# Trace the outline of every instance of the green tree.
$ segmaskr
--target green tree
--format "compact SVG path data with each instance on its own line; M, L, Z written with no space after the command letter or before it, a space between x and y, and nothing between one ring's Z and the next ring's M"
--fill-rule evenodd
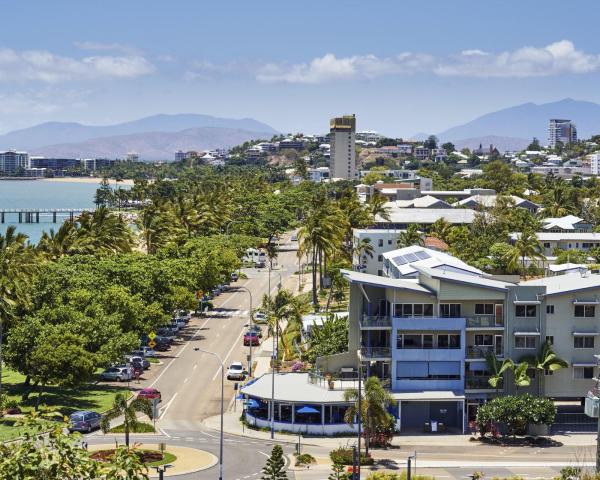
M395 403L391 395L383 386L378 378L373 376L366 379L364 383L364 388L361 392L361 410L359 413L359 392L355 389L351 389L344 391L344 401L354 403L346 410L345 417L345 421L350 425L355 424L355 419L359 414L364 429L365 437L365 449L367 456L369 452L369 447L374 435L378 430L387 428L390 422L390 415L387 411L387 407Z
M449 155L453 152L455 151L455 146L454 144L450 142L447 142L441 145L441 146L446 152Z
M397 243L398 248L403 248L415 245L416 246L424 246L424 236L422 232L417 228L419 228L417 224L410 224L405 231L401 232L398 236Z
M511 359L507 358L500 362L492 351L488 351L485 358L487 363L488 369L491 373L488 382L492 388L496 389L497 393L499 391L504 381L504 372L514 369L514 364Z
M427 139L423 144L424 147L429 149L433 149L437 148L438 142L438 138L434 135L430 135Z
M347 317L338 316L332 313L321 325L313 324L311 331L310 346L306 352L307 359L310 363L314 364L317 358L347 351L348 345L348 321Z
M366 237L359 240L353 247L353 256L357 256L360 265L363 256L373 258L374 248L369 237Z
M542 252L543 248L541 243L537 237L536 233L530 230L524 230L519 236L511 250L507 252L505 259L507 265L510 270L517 270L519 267L519 262L523 274L525 274L526 268L526 262L527 258L532 263L537 260L544 262L546 259Z
M539 140L535 137L533 137L532 142L528 145L527 150L532 151L540 151L541 149L540 143Z
M135 430L140 423L137 418L137 413L143 413L152 420L153 418L153 409L152 404L148 399L142 398L137 398L128 403L126 395L119 392L115 397L113 404L110 410L103 415L101 423L101 428L104 433L108 433L111 427L111 421L123 416L123 421L126 447L129 447L129 435L131 430Z
M368 202L368 209L372 219L374 220L378 216L387 221L391 220L390 219L390 208L386 206L387 198L378 192L373 194L370 198Z
M344 465L340 463L333 463L331 469L332 467L332 473L329 475L327 480L349 480L349 474L345 472L345 465Z
M271 454L262 470L263 475L261 476L261 480L285 480L288 478L285 469L285 460L283 457L283 448L279 445L275 445L272 450Z
M575 249L568 250L561 250L553 252L556 256L555 264L575 263L576 264L584 264L588 263L588 253L584 251Z
M115 200L113 192L111 188L107 177L104 177L100 183L100 187L96 190L95 199L94 201L97 207L109 207L113 205Z
M523 357L521 360L536 371L538 380L538 395L543 396L543 380L547 371L554 372L564 368L568 368L568 362L557 356L553 349L551 342L547 340L547 341L543 343L536 355L531 355Z
M531 379L528 373L530 366L527 362L523 361L523 362L516 364L513 363L511 369L513 376L514 384L517 390L521 388L530 386L531 382Z

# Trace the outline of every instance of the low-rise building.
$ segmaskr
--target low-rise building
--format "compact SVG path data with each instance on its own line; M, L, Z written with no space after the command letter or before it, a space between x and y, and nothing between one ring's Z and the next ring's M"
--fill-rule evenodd
M535 235L543 247L542 253L544 254L549 262L553 261L556 249L565 250L579 250L587 252L593 248L600 247L600 233L590 232L539 232ZM514 242L520 237L521 233L515 232L510 235L512 241Z
M499 197L498 195L475 195L458 201L454 206L473 208L493 208L496 204L496 202ZM531 201L511 194L509 197L514 203L515 207L523 208L534 214L539 210L541 206Z
M567 215L562 217L548 217L541 220L542 226L543 229L548 232L566 232L570 233L591 232L593 228L592 224L579 217L572 215Z

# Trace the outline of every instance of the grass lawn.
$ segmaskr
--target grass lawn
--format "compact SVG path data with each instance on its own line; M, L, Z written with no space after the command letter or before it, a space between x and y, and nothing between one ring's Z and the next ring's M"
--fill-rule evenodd
M6 441L18 438L22 436L28 430L33 432L32 427L27 427L20 425L14 425L20 419L14 418L0 418L0 441ZM50 426L53 423L48 421L49 422L44 422Z
M152 357L148 357L147 360L152 364L156 364L160 363L160 360L157 358Z
M170 464L174 462L177 458L174 454L168 452L164 452L163 454L163 458L162 460L146 464L147 467L155 467L167 464Z
M139 422L136 428L132 428L129 433L154 433L155 431L154 427L152 424L144 422ZM122 424L117 426L110 429L110 433L124 433L124 424Z
M126 393L127 389L119 386L100 384L89 384L76 389L67 389L54 386L47 386L42 396L40 405L45 405L54 409L66 416L78 410L93 410L99 412L103 412L111 408L116 393ZM16 400L24 413L34 410L37 399L37 392L32 391L27 401L23 402L21 398L26 389L23 384L25 377L18 373L4 368L2 376L3 390L7 395L9 400ZM12 425L13 419L0 419L0 441L19 436L22 429Z

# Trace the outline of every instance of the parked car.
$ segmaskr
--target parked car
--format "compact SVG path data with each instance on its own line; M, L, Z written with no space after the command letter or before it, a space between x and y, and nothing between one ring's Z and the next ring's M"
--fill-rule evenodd
M69 431L73 432L74 431L91 433L90 432L95 429L100 428L102 417L99 413L92 411L77 411L69 416Z
M118 367L110 367L104 371L101 375L101 380L114 381L130 381L133 377L133 370L123 366Z
M298 240L298 235L295 233L294 232L291 236L291 241L295 241L294 242Z
M155 340L156 344L154 348L154 350L158 351L159 352L164 352L169 350L170 348L170 342L159 342Z
M143 370L150 368L150 362L147 360L142 356L130 356L129 355L128 360L132 365L138 364L142 366Z
M255 262L255 268L259 269L260 268L265 268L265 264L266 265L264 261L257 261L259 262Z
M158 332L159 336L164 337L174 337L176 334L177 333L168 327L162 327L158 329Z
M133 356L137 356L145 358L151 358L156 356L156 351L151 348L147 346L143 346L138 350L132 352L131 355Z
M178 319L174 320L172 324L177 326L180 329L185 327L187 323L187 322L185 319L181 318L176 318Z
M246 375L244 368L241 362L233 362L230 366L227 371L227 380L244 380Z
M160 402L161 400L161 392L154 388L143 388L138 394L138 398L145 398L151 400L155 398L158 398Z
M254 314L254 320L258 322L265 322L267 321L267 317L265 313L256 311Z
M244 334L243 341L243 345L245 346L249 346L251 342L253 346L258 346L260 345L260 341L259 337L257 333L253 331L248 331Z
M238 281L239 277L238 273L234 272L230 274L231 281L236 282Z

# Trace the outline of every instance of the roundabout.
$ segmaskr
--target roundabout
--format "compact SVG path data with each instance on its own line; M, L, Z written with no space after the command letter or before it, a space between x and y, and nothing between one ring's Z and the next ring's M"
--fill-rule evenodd
M174 458L176 459L167 463L172 466L168 470L168 475L172 476L188 474L208 469L217 464L218 460L216 456L209 452L194 448L179 446L167 445L165 450L166 460ZM145 451L160 452L160 445L155 443L134 443L133 448L137 450ZM96 451L97 453L114 450L115 444L94 444L89 446L89 450L93 457ZM159 477L153 466L148 466L148 473L150 477ZM152 462L150 465L157 465L157 462Z

